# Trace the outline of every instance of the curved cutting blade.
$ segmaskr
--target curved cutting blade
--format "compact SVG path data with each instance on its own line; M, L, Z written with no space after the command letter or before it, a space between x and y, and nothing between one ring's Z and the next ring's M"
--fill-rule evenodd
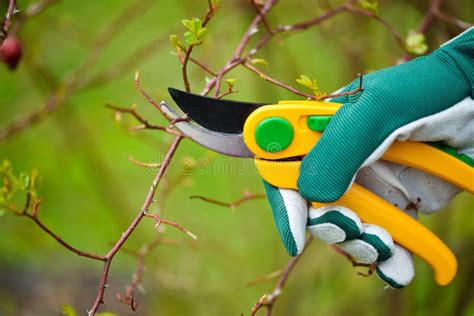
M238 134L242 133L245 122L248 116L256 109L266 104L244 102L212 98L185 92L172 88L168 88L170 95L181 110L191 119L206 129L217 132L232 134Z
M185 121L178 121L174 124L180 131L197 143L213 151L227 155L246 158L253 158L254 154L247 147L244 142L242 133L236 134L231 134L212 131L192 123ZM178 113L171 108L165 101L160 103L160 107L166 117L171 120L175 120L181 117Z

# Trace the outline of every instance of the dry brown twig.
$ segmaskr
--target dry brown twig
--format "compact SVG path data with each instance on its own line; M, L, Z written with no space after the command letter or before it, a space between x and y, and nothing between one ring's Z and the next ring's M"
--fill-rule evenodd
M159 170L156 174L142 207L136 217L110 251L104 256L106 258L96 297L91 309L87 312L89 316L94 316L101 304L103 304L104 293L106 288L111 264L114 257L133 232L144 217L148 215L148 210L152 202L157 189L158 185L170 163L172 158L176 151L180 142L183 138L180 136L176 136L165 157Z
M141 167L152 169L155 169L160 167L161 165L161 163L146 163L138 160L133 157L134 156L129 155L128 158L129 161L138 166Z
M11 205L9 208L15 215L21 217L25 217L33 221L41 230L54 239L63 247L79 256L84 257L95 260L101 261L105 261L105 257L100 255L80 250L64 240L61 236L55 233L39 219L39 210L42 200L40 199L36 200L33 204L31 201L31 194L27 192L24 207L20 210L15 207L17 206Z
M16 0L9 0L8 5L7 11L6 11L4 20L3 21L0 30L0 47L7 36L8 36L9 30L13 22L13 16L15 15L16 11Z
M355 260L351 255L335 245L331 246L336 252L340 254L348 260L352 265L352 267L364 267L369 269L366 273L361 272L357 272L358 275L362 276L367 277L373 274L374 270L375 272L376 265L375 263L371 264L360 263Z
M290 259L288 263L282 272L273 291L260 297L257 303L252 307L251 312L251 316L255 316L258 311L265 306L266 310L265 316L270 316L272 313L274 304L278 298L281 294L283 289L291 274L295 267L306 250L314 237L308 236L306 240L305 245L303 252L299 255Z
M119 113L125 113L129 114L137 120L141 125L134 126L129 129L131 131L136 131L148 129L151 130L160 130L173 135L177 136L187 137L180 132L173 129L168 126L163 126L152 124L140 114L138 112L136 106L131 106L133 107L127 108L121 107L109 104L106 104L106 107L110 109Z
M136 290L139 289L143 291L142 285L141 284L145 270L145 260L148 254L149 254L159 245L180 245L184 244L180 241L166 239L158 235L155 239L141 247L139 251L136 251L124 248L121 250L129 253L137 258L137 267L135 272L130 283L126 287L125 294L123 295L120 293L116 293L117 300L126 305L129 305L133 311L137 311L138 307L138 303L136 297ZM194 245L189 243L186 245Z
M235 200L236 201L229 202L225 202L217 200L203 196L196 195L190 196L190 199L199 199L209 203L225 207L232 209L235 209L242 204L249 201L259 199L265 198L266 195L263 193L254 193L246 191L244 191L244 193L242 197Z

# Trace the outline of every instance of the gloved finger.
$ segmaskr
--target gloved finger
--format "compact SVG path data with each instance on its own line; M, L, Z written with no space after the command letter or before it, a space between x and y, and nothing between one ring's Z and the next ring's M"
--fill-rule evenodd
M281 239L286 249L290 256L295 256L301 253L304 247L306 226L308 218L308 208L307 203L296 190L284 189L278 188L271 185L263 179L263 181L269 202L271 207L274 220Z
M362 234L362 224L358 216L353 211L341 206L324 206L326 207L317 208L309 207L309 217L307 227L308 231L314 236L329 244L337 243L357 238Z
M394 243L392 238L386 230L376 225L363 224L363 230L360 236L356 239L340 243L337 245L352 257L356 262L360 263L371 264L377 262L382 262L388 259L393 255L394 249Z
M413 255L407 250L399 245L395 244L393 254L390 258L378 264L376 268L376 272L380 279L387 283L392 288L400 289L404 287L410 283L414 277L415 274L414 269Z
M421 71L426 65L420 59L411 62L409 66L405 64L390 68L371 73L365 76L363 91L356 94L357 101L352 103L345 103L332 118L322 136L314 147L305 157L302 162L298 182L298 188L302 196L308 200L328 203L336 201L345 193L352 182L357 171L364 165L379 159L398 135L397 130L401 127L430 116L447 108L458 101L449 104L444 101L438 104L440 108L423 107L417 106L409 111L401 107L400 103L393 95L399 91L404 91L404 85L396 77L406 78L409 73L409 69L413 68ZM425 89L430 86L431 82L426 82ZM411 104L410 99L406 99L405 104ZM385 80L388 76L394 80Z

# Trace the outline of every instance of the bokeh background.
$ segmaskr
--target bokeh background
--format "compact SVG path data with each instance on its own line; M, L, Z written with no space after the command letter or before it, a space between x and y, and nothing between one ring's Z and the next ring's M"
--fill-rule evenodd
M208 1L126 1L122 0L78 1L64 0L55 4L36 17L23 23L16 33L23 43L24 57L15 73L0 66L0 126L40 108L57 85L67 79L93 50L98 60L79 74L85 80L107 70L105 78L89 82L40 123L25 130L0 144L0 158L10 160L16 172L37 169L42 179L39 192L43 200L40 216L48 226L78 248L104 254L139 211L153 176L153 171L135 166L126 158L130 155L144 162L159 162L171 139L169 135L156 131L128 132L134 121L124 114L118 123L114 114L103 106L107 103L122 106L137 104L139 111L152 122L165 123L160 114L136 92L133 80L135 69L140 71L143 85L156 100L169 99L165 91L168 86L183 88L179 63L167 39L171 33L183 34L181 19L204 16ZM159 194L162 216L181 224L199 236L197 242L190 244L188 236L168 226L162 236L177 243L159 245L147 258L142 293L138 293L139 308L135 315L248 315L251 307L263 293L270 292L277 280L270 280L248 287L247 282L285 266L288 259L274 228L269 207L264 199L248 202L233 210L189 198L195 194L230 202L242 196L242 191L263 192L260 180L250 163L213 154L191 142L185 140L179 149L164 187L166 194ZM360 277L347 261L330 248L319 242L313 242L294 272L275 306L274 315L474 315L474 222L472 218L474 198L462 193L445 210L431 217L421 216L420 220L442 238L455 252L459 261L459 273L454 282L443 289L435 285L430 268L423 262L416 259L417 276L411 285L402 291L387 290L377 277ZM60 246L28 220L5 212L0 218L0 315L60 315L62 303L72 305L80 315L92 304L102 267L101 263L78 257ZM304 32L276 38L256 56L269 61L265 71L280 80L293 85L301 73L316 78L323 91L331 92L353 79L356 74L393 65L404 53L385 29L372 19L345 13ZM217 71L230 56L256 12L247 1L222 0L220 9L209 25L203 45L196 48L193 56ZM244 68L238 68L225 78L235 78L239 93L228 97L244 100L269 101L296 98L291 93L268 83ZM417 27L428 5L427 1L397 1L379 2L380 14L404 36ZM113 262L105 309L123 315L133 314L127 306L116 301L115 293L124 291L136 268L137 259L122 251ZM272 25L294 23L321 14L326 9L342 1L281 1L267 17ZM430 50L461 31L452 25L436 22L426 35ZM469 22L474 21L474 3L469 0L443 2L443 11ZM145 219L125 247L136 250L156 237L153 222ZM180 174L179 161L193 162L210 160L208 171ZM199 92L205 85L205 73L191 64L190 73L193 90ZM104 44L100 39L106 32L113 32L112 41ZM25 8L34 1L19 0L18 7ZM110 26L124 11L128 11L124 19ZM4 13L7 1L0 1L0 7Z

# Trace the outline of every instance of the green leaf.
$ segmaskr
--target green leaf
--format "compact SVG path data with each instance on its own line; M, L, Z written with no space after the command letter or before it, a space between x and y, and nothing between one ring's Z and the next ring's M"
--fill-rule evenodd
M378 1L376 0L359 0L357 4L357 6L367 11L371 12L376 15L378 15L379 14L378 9Z
M23 172L21 173L20 174L19 179L20 185L20 189L24 190L25 191L27 190L30 184L30 179L29 175Z
M202 42L203 37L204 37L207 32L206 28L202 27L202 23L201 19L198 18L194 18L190 20L184 19L186 20L182 20L182 24L189 30L184 33L184 38L186 42L190 45L200 45Z
M425 37L424 34L416 32L417 31L410 31L405 41L405 48L407 52L419 55L421 55L427 52L428 48L428 46L425 41Z
M313 90L317 85L316 80L312 81L307 75L302 74L301 76L300 74L300 78L296 79L296 82L300 84L301 85Z
M179 37L175 34L171 34L169 37L170 42L172 46L176 48L178 50L185 50L186 48L184 44L180 41Z
M62 314L65 316L77 316L77 314L73 307L69 305L62 305Z
M226 83L229 87L230 88L231 88L235 85L236 81L236 79L232 78L230 78L225 81Z
M96 313L96 316L117 316L117 314L111 312L105 311L107 312Z
M300 78L296 79L296 82L301 85L308 88L308 89L312 90L313 93L316 97L317 98L322 96L326 94L322 92L321 91L315 79L311 80L307 75L302 74L301 76L300 74Z
M37 191L35 190L38 188L39 180L40 180L39 178L38 171L35 169L34 168L31 172L30 177L30 183L29 190Z
M255 58L250 60L251 63L257 65L267 66L269 65L268 63L265 59L261 58Z

